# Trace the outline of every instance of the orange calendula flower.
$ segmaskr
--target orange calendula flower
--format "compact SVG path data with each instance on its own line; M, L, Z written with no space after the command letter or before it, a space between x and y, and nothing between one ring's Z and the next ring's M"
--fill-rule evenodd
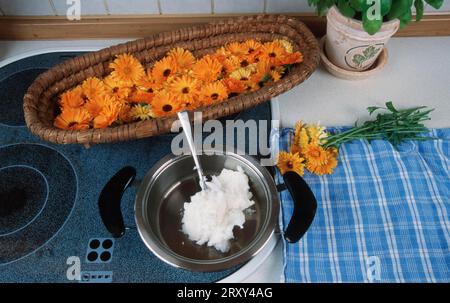
M175 62L172 57L166 57L156 62L153 67L151 73L152 78L153 78L156 83L161 84L166 81L169 77L174 75L177 71L177 66Z
M190 108L198 101L198 93L199 93L198 89L199 81L191 77L183 75L184 76L174 79L170 86L170 91L178 101L182 102L185 107Z
M218 79L221 73L222 69L222 64L218 60L213 57L206 55L201 60L197 61L193 67L193 77L199 80L206 82L212 82Z
M127 100L132 103L146 103L150 104L153 98L154 94L152 93L151 93L137 89L135 89L129 96Z
M83 97L83 92L82 87L78 86L73 89L68 91L67 91L60 96L60 104L64 110L64 108L78 108L84 105L85 101Z
M181 103L175 101L174 95L164 90L163 90L156 93L152 101L151 108L151 115L154 117L164 117L174 115L181 109Z
M116 99L112 96L106 95L105 96L101 96L91 100L87 101L84 107L89 113L92 117L95 117L100 114L100 113L104 107L112 103L116 103Z
M272 42L267 42L260 48L261 54L261 60L267 60L270 64L281 65L280 61L287 53L284 48L280 43Z
M302 121L298 121L295 125L295 130L293 140L291 146L291 152L294 153L298 152L301 153L303 148L305 148L309 143L309 137L306 129L306 125Z
M94 118L93 123L94 128L105 128L109 126L117 120L122 106L120 103L116 102L108 102L102 109L98 115Z
M113 77L109 76L103 79L103 80L108 94L120 100L126 99L130 93L131 92L131 88L127 86L123 86L120 82L116 81Z
M303 57L301 53L297 52L293 53L282 56L279 60L280 64L285 65L290 64L299 63L303 61Z
M222 56L226 58L232 55L232 54L226 47L222 46L223 47L218 48L215 53L216 54L220 56Z
M234 42L227 44L225 47L225 49L233 55L236 56L243 56L248 54L246 46L238 42Z
M251 54L257 51L262 45L261 43L253 39L246 40L243 46L245 48L245 52L248 54Z
M108 66L114 70L111 73L112 78L126 86L133 86L139 79L145 75L144 69L140 62L133 56L129 54L122 54L117 56L115 60Z
M87 111L83 108L65 108L61 113L61 114L57 116L54 122L54 126L60 129L67 130L82 130L89 129L89 125L91 117Z
M322 147L318 145L314 144L308 144L308 145L302 148L302 154L304 158L305 156L306 162L306 166L309 171L313 173L316 171L317 167L319 167L325 164L326 164L327 158L327 154L326 150Z
M225 74L229 74L238 69L241 67L241 63L239 59L240 58L234 57L236 56L232 56L227 58L221 63L223 66L223 71Z
M231 78L226 78L221 80L221 81L226 87L228 92L231 93L242 93L246 91L247 90L247 86L242 82L239 80Z
M333 173L334 169L337 165L337 152L334 148L330 148L325 151L325 159L320 165L319 163L311 164L307 163L307 168L309 171L314 173L318 175L330 174Z
M293 171L301 176L303 176L304 172L304 160L298 153L292 154L294 153L289 153L282 151L280 151L277 158L277 164L276 164L282 175L289 171Z
M102 80L99 79L95 77L90 77L83 82L81 86L83 91L83 94L89 99L94 99L98 97L102 96L106 94L106 89L105 85Z
M171 50L168 55L172 58L179 70L184 70L192 68L192 67L195 63L196 59L195 58L190 51L184 49L179 47L178 47Z
M121 122L126 123L132 122L134 119L132 115L131 114L131 109L132 107L128 104L123 104L121 107L120 112L119 110L118 118Z
M215 81L217 82L209 83L203 87L202 86L201 93L201 98L203 105L209 105L225 100L228 96L227 90L224 84L219 81Z

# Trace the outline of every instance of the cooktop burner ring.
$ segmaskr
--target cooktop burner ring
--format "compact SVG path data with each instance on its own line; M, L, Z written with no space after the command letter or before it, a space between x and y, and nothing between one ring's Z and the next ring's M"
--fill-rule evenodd
M16 172L22 170L22 177L23 175L23 171L30 171L37 174L34 176L40 177L40 179L33 179L34 183L30 186L45 185L45 193L43 199L40 200L38 205L32 205L35 210L30 212L25 218L20 218L20 213L13 218L14 210L18 209L11 209L17 205L17 195L14 197L16 201L12 201L10 195L0 198L0 237L10 235L25 228L33 222L41 214L47 203L49 194L49 186L48 181L44 174L34 167L27 165L12 165L0 168L0 188L4 188L6 186L2 182L6 178L1 175L6 173L8 179L7 181L9 186L13 185L18 180L13 177L9 176L7 170ZM5 223L1 219L2 215L5 215L5 211L1 209L4 205L4 203L12 202L16 204L9 208L11 213L7 215L8 219L12 220L16 223L20 223L8 231L3 231ZM26 188L20 190L25 196L30 195ZM25 206L29 206L30 202L36 202L34 201L24 201ZM39 184L39 181L44 181L44 183ZM25 200L29 200L29 197L25 197ZM5 198L10 200L5 202ZM16 188L16 192L20 189ZM14 187L9 189L14 190Z
M32 254L47 244L60 232L71 216L74 209L78 195L78 177L73 165L69 159L59 151L49 146L36 143L16 143L3 146L0 146L0 157L3 161L0 165L0 172L12 167L21 168L41 175L45 178L47 193L45 199L45 204L36 216L25 225L15 231L0 235L0 266L12 263ZM17 184L26 184L23 182L14 182ZM0 188L0 191L5 190L5 188ZM5 194L0 192L0 195Z
M13 127L26 127L23 111L23 97L29 87L38 75L48 70L45 68L28 68L17 71L0 80L0 100L3 100L0 103L0 126Z

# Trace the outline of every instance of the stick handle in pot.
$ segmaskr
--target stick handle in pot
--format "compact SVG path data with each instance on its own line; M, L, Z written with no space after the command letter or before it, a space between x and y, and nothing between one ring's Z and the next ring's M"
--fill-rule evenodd
M317 209L317 202L313 193L310 188L301 176L293 172L287 172L283 175L284 183L291 195L294 202L294 210L290 221L284 233L285 238L289 243L294 243L300 240L312 223Z
M104 187L100 195L98 202L99 209L102 220L107 230L111 233L113 237L118 238L124 235L125 231L125 227L121 209L121 201L124 191L130 186L134 180L136 175L136 171L133 167L127 166L118 171L108 182Z

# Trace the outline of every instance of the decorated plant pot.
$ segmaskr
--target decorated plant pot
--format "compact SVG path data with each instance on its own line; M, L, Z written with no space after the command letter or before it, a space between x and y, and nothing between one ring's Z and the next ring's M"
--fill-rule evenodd
M350 71L362 71L370 68L377 58L390 38L395 34L399 27L400 23L398 19L383 23L379 31L373 35L369 35L363 28L362 22L342 15L337 8L334 6L328 10L327 17L327 33L325 45L326 54L329 60L337 66Z

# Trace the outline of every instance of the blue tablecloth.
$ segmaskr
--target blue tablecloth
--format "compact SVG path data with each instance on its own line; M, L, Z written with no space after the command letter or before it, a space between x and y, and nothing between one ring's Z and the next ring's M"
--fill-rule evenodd
M343 145L340 150L338 166L333 174L319 177L306 172L304 178L316 196L318 204L317 214L311 227L302 239L296 244L284 243L284 278L286 282L450 282L450 129L432 129L429 135L440 138L432 141L406 142L396 151L388 141L376 140L370 144L365 140L355 141ZM289 222L293 208L293 203L287 191L281 193L282 207L281 229ZM293 133L293 129L283 129L280 133L280 149L287 150ZM277 174L278 182L282 178Z

